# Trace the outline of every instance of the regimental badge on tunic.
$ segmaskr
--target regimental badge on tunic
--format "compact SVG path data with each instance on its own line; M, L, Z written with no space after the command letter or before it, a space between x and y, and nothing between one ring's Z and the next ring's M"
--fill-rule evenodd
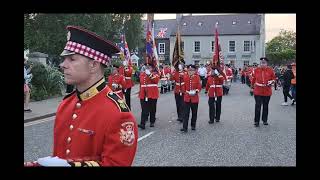
M121 143L122 143L129 146L133 145L135 139L134 130L134 123L132 122L126 122L121 124L120 133L120 139Z

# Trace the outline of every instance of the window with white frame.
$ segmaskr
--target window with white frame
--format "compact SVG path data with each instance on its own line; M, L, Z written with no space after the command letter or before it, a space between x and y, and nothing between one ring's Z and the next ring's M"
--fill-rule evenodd
M247 60L245 61L244 62L244 66L245 66L249 65L249 61Z
M194 52L200 52L200 41L194 41Z
M244 47L243 45L244 48L244 52L250 52L250 41L244 41Z
M165 54L165 43L159 43L159 54Z
M215 41L211 41L211 52L214 52L214 45Z
M229 52L235 52L235 41L229 41Z

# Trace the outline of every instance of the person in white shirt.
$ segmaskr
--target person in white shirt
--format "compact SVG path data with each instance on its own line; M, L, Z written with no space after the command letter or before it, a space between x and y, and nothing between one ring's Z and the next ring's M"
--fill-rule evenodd
M203 89L206 85L206 84L205 80L207 75L207 71L205 67L204 68L203 64L201 64L199 70L198 68L198 73L202 82L202 87Z

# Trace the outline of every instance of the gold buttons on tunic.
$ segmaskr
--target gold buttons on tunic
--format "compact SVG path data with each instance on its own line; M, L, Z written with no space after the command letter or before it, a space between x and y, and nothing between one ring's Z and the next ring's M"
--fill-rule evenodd
M70 150L68 148L66 151L67 156L70 152Z
M75 114L73 114L72 119L76 119L77 117L77 115Z
M70 143L71 141L71 137L68 137L67 139L67 143Z
M70 128L71 131L73 129L73 125L70 125L69 129Z

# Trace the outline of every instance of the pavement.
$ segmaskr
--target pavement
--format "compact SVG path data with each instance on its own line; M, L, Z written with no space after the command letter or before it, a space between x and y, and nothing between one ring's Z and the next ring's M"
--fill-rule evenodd
M296 166L296 106L281 106L283 99L282 90L278 91L273 91L269 105L269 115L268 119L269 125L265 126L261 124L258 128L253 126L254 110L254 97L249 95L249 87L238 82L233 83L229 95L223 96L222 103L222 111L220 123L208 124L209 117L208 106L208 97L201 91L196 130L192 131L189 124L189 129L188 133L179 132L182 124L176 120L176 110L174 96L172 92L160 95L157 105L157 119L154 127L152 129L147 122L145 130L138 130L138 146L133 166ZM37 121L25 123L24 138L24 161L30 161L52 154L53 132L53 128L54 116ZM141 110L139 100L135 94L131 99L132 111L138 123L140 123Z
M55 116L56 111L64 96L62 96L60 97L50 98L50 99L39 101L30 102L29 105L29 106L32 110L32 112L25 112L24 115L24 123L46 118L50 117ZM138 93L139 91L139 85L134 85L136 86L133 86L131 91L131 95L134 95Z

